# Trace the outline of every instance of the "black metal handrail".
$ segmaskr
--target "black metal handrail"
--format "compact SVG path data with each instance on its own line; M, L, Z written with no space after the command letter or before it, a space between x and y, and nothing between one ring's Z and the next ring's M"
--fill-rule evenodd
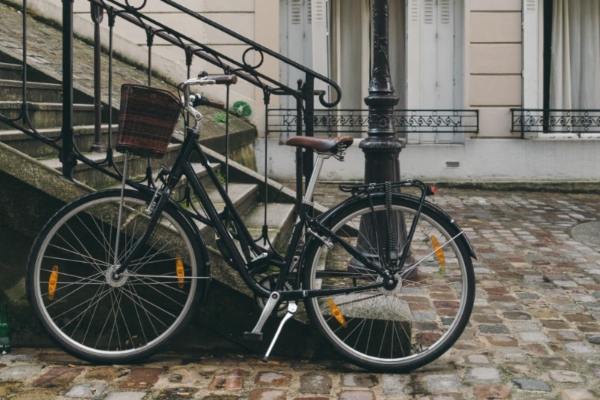
M419 133L424 132L447 133L464 133L479 134L479 110L426 110L396 109L394 113L394 122L398 133ZM362 132L369 123L369 109L331 109L329 110L315 110L313 121L315 134L321 135L332 136L342 133L351 133ZM290 109L268 109L268 122L269 132L278 133L295 132L297 128L296 110Z
M91 10L92 18L97 27L102 20L99 9L107 12L110 30L108 51L109 59L108 79L109 83L108 103L108 120L113 121L112 69L113 51L113 30L117 17L139 27L146 32L148 53L148 63L147 67L148 85L152 85L152 50L154 39L158 37L179 48L185 53L189 78L191 74L191 66L195 56L222 69L224 73L235 75L264 91L264 105L267 109L272 95L292 95L300 105L299 109L305 115L304 134L313 136L312 119L316 94L324 107L333 107L341 100L341 90L335 82L263 46L232 31L197 13L190 10L171 0L160 0L164 3L224 33L248 46L239 60L221 53L143 13L147 0L137 7L132 6L129 0L88 0L92 6ZM39 133L28 118L27 85L27 1L23 0L23 99L21 116L10 119L0 114L0 121L58 149L63 166L63 175L71 180L77 161L82 162L109 175L119 178L120 173L113 160L110 122L106 159L99 162L89 159L74 145L73 109L73 1L63 1L63 125L60 137L48 138ZM264 63L266 56L272 57L305 74L305 80L298 89L294 89L262 73L259 69ZM329 97L326 92L314 90L316 81L320 81L332 88ZM251 66L247 58L252 51L258 55L259 62ZM96 35L94 47L101 48L99 35ZM96 104L100 104L100 99L96 98Z
M571 134L593 134L600 133L600 110L596 109L531 109L513 108L511 111L511 132L521 133L523 135L527 133L556 134L554 133Z

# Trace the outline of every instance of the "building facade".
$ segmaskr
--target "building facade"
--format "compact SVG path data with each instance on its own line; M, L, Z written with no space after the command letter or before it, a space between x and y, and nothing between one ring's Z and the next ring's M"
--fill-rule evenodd
M407 146L400 155L402 176L441 181L569 181L600 182L600 2L596 0L389 0L390 42L390 63L395 91L400 100L397 112L398 136L406 138ZM343 92L342 100L335 110L318 110L317 135L352 135L359 140L366 135L365 107L371 64L372 0L179 0L181 4L338 82ZM263 93L243 82L232 89L232 99L246 101L254 111L251 117L261 135L269 131L269 170L276 178L291 179L296 171L289 161L294 151L280 144L296 131L292 125L286 126L284 109L296 107L288 98L274 98L270 104L270 115L265 122ZM242 58L248 46L178 13L163 3L152 1L144 9L156 20L174 26L205 44L233 57ZM175 80L185 78L187 71L184 53L159 40L152 48L153 68ZM118 37L117 51L133 59L147 60L147 37L123 23L114 26ZM362 153L355 145L349 155L355 162L325 167L325 178L333 180L360 180L363 175ZM262 72L293 87L302 76L277 60L265 58L261 66ZM89 2L74 2L77 12L76 29L83 34L90 34ZM35 0L29 6L44 8L45 13L60 7L47 0ZM196 61L190 71L221 72L212 67ZM257 140L257 159L265 155L265 142ZM246 55L248 63L258 63L261 56L251 52ZM210 87L206 92L213 97L223 97L223 91Z

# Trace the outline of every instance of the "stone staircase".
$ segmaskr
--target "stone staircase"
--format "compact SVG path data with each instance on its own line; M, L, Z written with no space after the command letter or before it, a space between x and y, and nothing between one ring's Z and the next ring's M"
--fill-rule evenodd
M89 191L118 186L120 182L80 162L74 170L75 183L65 181L59 174L61 167L57 150L7 125L0 123L0 180L6 184L0 195L4 210L0 215L6 215L0 223L0 249L4 255L0 262L0 268L7 271L0 283L0 302L7 302L15 319L13 326L15 346L44 343L43 336L28 309L24 291L24 273L28 250L35 236L49 217L63 204ZM210 329L232 341L257 351L263 350L267 343L248 344L241 341L243 331L251 329L259 315L248 291L234 272L214 249L214 232L202 225L201 232L210 249L213 277L217 280L213 283L207 306L200 311L201 318L194 322L186 335L192 338L185 342L188 347L197 333L198 326L208 318L214 322ZM264 201L270 202L267 218L270 242L280 249L285 246L293 225L295 194L280 184L269 180L269 198L265 199L262 176L234 160L229 161L229 194L252 234L259 236L262 230L264 214ZM60 136L62 115L62 87L55 79L36 70L32 72L36 80L28 82L27 98L30 120L38 132L49 138ZM22 108L21 66L0 53L0 113L10 118L17 118ZM77 90L76 99L84 100L74 106L75 144L90 160L105 159L106 153L87 153L94 141L94 110L88 94ZM289 328L296 346L288 346L288 352L306 355L305 350L313 346L297 346L298 342L314 341L303 323L296 321L297 329ZM199 164L194 164L195 169L202 183L207 187L211 198L219 208L224 207L216 189L209 183L205 169ZM154 171L162 164L171 166L181 146L176 141L170 145L164 159L151 161ZM214 132L218 128L209 122L207 127L206 143L217 149L223 148L224 136ZM146 173L147 159L133 158L129 165L130 176L141 178ZM220 170L226 161L218 151L204 148L214 170ZM238 136L248 138L249 125L240 120L232 122L232 137ZM101 141L106 144L109 128L105 104ZM274 321L265 328L266 337L276 329ZM120 169L123 156L116 152L115 160ZM117 127L113 121L112 131L116 139ZM205 109L205 115L211 115L215 110Z

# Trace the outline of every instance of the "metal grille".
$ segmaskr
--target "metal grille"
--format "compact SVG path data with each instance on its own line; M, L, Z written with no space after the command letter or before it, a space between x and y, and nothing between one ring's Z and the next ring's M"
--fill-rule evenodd
M560 133L569 134L600 134L600 110L556 110L552 109L548 110L538 109L511 109L512 117L512 132L554 134Z
M478 110L396 110L394 114L394 121L398 133L468 133L477 134L479 130L479 117ZM314 126L315 136L335 136L341 134L366 132L366 128L369 123L369 110L354 110L346 109L344 110L314 110ZM296 109L268 109L268 128L270 133L291 133L295 134L297 125Z

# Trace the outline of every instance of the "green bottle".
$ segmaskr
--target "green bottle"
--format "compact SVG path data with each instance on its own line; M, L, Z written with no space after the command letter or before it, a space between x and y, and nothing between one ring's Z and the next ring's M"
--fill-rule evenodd
M9 353L11 349L10 338L10 330L7 315L7 308L6 304L2 304L0 308L0 354L4 354Z

